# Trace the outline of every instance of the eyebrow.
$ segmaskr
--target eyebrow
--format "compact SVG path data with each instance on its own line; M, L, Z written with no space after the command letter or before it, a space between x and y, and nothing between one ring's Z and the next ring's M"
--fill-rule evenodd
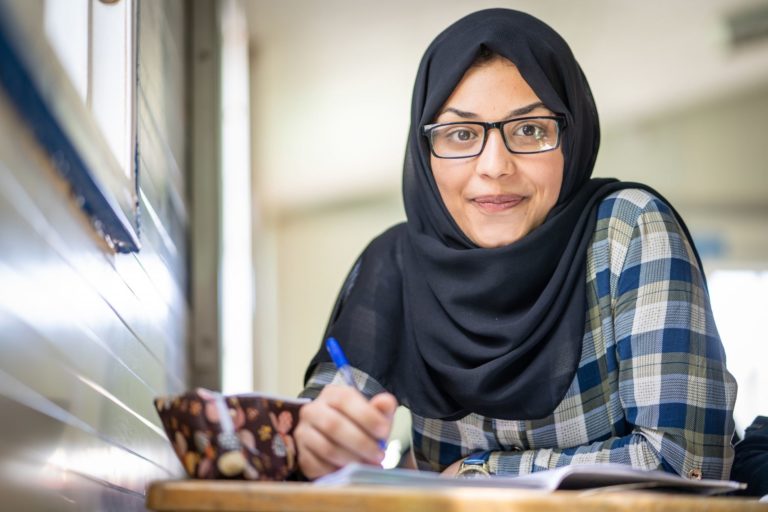
M541 107L546 108L546 107L543 103L539 101L510 111L503 119L507 119L527 114ZM464 111L452 107L448 107L439 113L437 117L449 112L466 119L477 119L479 116L475 113Z

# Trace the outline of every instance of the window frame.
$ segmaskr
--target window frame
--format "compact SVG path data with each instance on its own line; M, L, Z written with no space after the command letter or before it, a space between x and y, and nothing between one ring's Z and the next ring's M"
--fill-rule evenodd
M93 113L88 107L46 36L42 12L31 8L27 2L0 2L0 64L4 68L0 78L0 90L11 100L24 124L31 130L53 166L68 183L75 201L89 218L94 229L114 251L122 253L137 252L141 249L138 198L139 182L136 161L135 99L131 104L130 153L129 173L122 167L111 148ZM136 27L138 0L119 0L129 3L130 29L129 67L130 94L135 98L136 64Z

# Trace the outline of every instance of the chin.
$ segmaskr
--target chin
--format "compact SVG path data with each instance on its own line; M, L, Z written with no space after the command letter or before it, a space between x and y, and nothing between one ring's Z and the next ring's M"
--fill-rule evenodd
M518 233L510 234L508 230L504 232L496 232L476 233L472 239L479 247L486 248L496 248L505 246L514 243L523 237Z

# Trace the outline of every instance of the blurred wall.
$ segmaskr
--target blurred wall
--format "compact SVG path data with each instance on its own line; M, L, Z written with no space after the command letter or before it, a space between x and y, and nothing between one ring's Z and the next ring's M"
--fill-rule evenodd
M184 50L184 10L182 2L142 2L139 23L139 86L136 92L141 185L136 198L141 207L141 252L121 255L110 248L82 210L56 166L67 165L56 155L49 155L34 136L42 127L21 116L17 106L0 86L0 411L0 493L3 510L144 510L144 492L151 479L179 477L182 470L156 416L152 401L155 396L180 392L187 386L186 350L187 306L185 298L187 263L185 243ZM48 101L58 103L76 125L93 123L57 62L43 58L30 64L52 71ZM25 51L31 46L43 48L42 2L15 3L14 8L29 24L15 23L13 44ZM106 143L97 131L89 143L94 148Z
M595 176L612 176L628 181L640 181L649 184L670 200L685 218L700 249L708 272L723 267L768 268L768 148L765 123L768 115L768 82L755 88L716 98L704 103L681 109L672 108L655 116L606 126L595 172Z
M277 264L279 340L278 390L292 395L300 390L306 364L320 346L325 325L343 281L358 255L371 239L404 217L399 196L393 195L364 198L357 202L342 203L300 212L293 212L278 219L276 226L277 252L280 256Z

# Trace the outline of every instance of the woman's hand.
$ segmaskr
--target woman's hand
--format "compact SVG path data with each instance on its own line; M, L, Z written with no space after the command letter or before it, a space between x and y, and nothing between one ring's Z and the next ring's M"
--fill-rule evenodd
M465 459L463 458L456 461L449 466L441 472L441 476L446 477L454 477L457 475L462 463Z
M357 390L349 386L327 385L315 400L302 406L294 435L297 443L299 468L307 479L314 479L334 471L351 462L356 462L379 465L383 459L384 453L379 446L379 440L388 439L397 403L393 395L386 393L377 394L369 401Z

